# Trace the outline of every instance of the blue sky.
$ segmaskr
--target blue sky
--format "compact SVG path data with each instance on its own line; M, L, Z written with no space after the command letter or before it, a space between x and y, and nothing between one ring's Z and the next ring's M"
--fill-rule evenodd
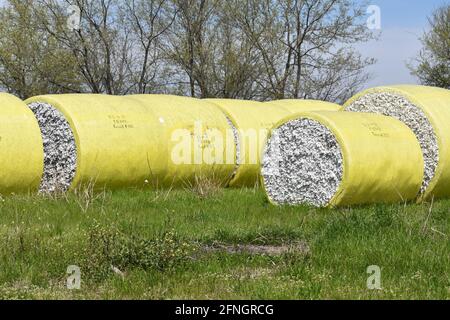
M416 79L412 76L406 66L407 61L417 55L422 47L419 38L427 28L428 24L427 17L437 8L442 5L450 3L450 0L370 0L370 4L379 6L381 10L381 35L380 40L358 45L357 47L364 55L376 58L379 61L369 71L375 76L367 85L367 87L394 84L401 84L417 83Z

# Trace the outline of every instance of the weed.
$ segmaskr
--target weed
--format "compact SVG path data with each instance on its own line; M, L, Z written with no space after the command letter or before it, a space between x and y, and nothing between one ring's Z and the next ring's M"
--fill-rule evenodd
M167 272L173 270L188 261L195 251L195 246L185 241L181 240L174 230L164 231L159 236L152 239L145 239L134 235L130 236L123 233L113 226L106 227L96 223L90 230L83 266L88 273L89 278L95 280L101 280L107 277L113 272L123 276L128 269L139 268L145 270L156 270L162 272Z
M73 193L73 198L83 213L86 213L95 202L101 201L101 207L103 207L107 198L111 194L104 189L97 191L94 180L89 182L81 185L73 190L72 195Z
M213 176L209 176L200 174L195 176L194 182L186 182L187 187L185 188L201 199L206 199L216 197L220 195L223 191L223 184L220 180Z

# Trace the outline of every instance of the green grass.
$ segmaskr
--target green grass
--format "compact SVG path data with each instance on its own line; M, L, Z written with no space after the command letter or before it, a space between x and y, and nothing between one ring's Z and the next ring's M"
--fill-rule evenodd
M450 200L418 205L385 205L336 210L314 209L303 207L274 207L267 202L262 192L257 190L227 190L202 200L190 191L155 192L129 190L103 193L93 197L90 193L51 199L34 196L15 196L3 198L0 203L0 299L450 299ZM217 249L238 246L301 248L276 255L256 253L250 250L239 252ZM82 283L81 291L66 289L67 268L70 264L81 267ZM372 264L382 268L382 290L367 290L367 268ZM111 265L120 270L123 274L113 273Z

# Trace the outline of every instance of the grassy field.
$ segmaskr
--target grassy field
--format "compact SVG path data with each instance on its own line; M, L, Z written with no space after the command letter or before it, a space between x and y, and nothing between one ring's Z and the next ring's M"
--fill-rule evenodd
M385 205L335 210L320 210L303 207L274 207L267 202L260 190L226 190L203 198L191 191L153 192L129 190L94 195L89 192L52 199L35 196L14 196L0 199L0 299L379 299L450 299L450 200L420 205ZM66 289L67 268L70 264L80 266L82 282L80 291ZM382 290L367 290L367 267L375 264L381 268Z

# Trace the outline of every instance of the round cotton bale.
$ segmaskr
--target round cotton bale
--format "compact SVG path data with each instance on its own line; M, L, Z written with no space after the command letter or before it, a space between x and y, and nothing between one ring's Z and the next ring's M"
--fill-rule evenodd
M45 159L44 176L41 187L42 192L64 191L82 186L91 185L97 189L108 188L138 187L149 185L156 187L177 187L189 185L200 175L221 181L229 179L234 168L233 161L229 165L224 160L227 149L222 139L228 127L227 120L223 114L210 105L199 100L174 96L154 95L117 96L82 94L36 96L26 101L37 116L44 140ZM178 158L173 156L178 147L184 154ZM230 146L234 152L234 142Z
M424 177L419 196L419 200L450 197L450 91L445 89L431 87L406 85L404 86L380 87L367 90L350 99L344 106L344 110L351 111L377 113L393 117L405 123L415 134L421 146L424 158Z
M99 188L111 188L144 185L145 180L150 179L151 173L149 162L159 164L156 155L151 151L158 148L157 130L153 130L154 138L152 134L152 125L155 121L151 112L137 103L132 103L123 97L89 94L65 94L61 95L47 95L30 98L26 102L37 117L44 141L44 173L41 185L41 192L48 193L78 188L81 185Z
M0 193L4 195L15 193L19 193L34 192L38 190L43 172L43 144L38 124L33 114L27 107L25 103L19 99L9 94L4 93L0 93Z
M423 176L423 159L419 143L409 128L401 122L393 118L380 115L364 113L319 111L292 115L276 124L269 137L264 152L261 172L263 184L269 199L273 204L288 205L310 205L318 207L331 207L375 203L387 203L405 201L414 199L419 191Z

